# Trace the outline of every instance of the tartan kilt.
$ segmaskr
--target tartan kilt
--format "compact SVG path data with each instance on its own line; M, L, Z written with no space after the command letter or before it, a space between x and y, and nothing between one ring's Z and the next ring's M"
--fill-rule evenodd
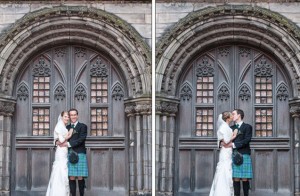
M79 161L75 164L73 164L68 161L68 176L75 176L88 177L88 168L86 154L82 153L78 153Z
M243 154L243 164L242 164L238 166L233 163L232 164L233 173L232 176L234 178L246 178L251 179L253 178L252 163L250 155L246 154Z

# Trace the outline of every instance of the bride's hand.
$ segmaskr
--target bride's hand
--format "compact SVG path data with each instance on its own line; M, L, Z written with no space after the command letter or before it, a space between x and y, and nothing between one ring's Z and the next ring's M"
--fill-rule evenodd
M71 137L73 133L73 128L71 128L68 132L66 138L64 138L68 140L70 137L71 139Z
M68 135L72 136L74 130L75 129L71 128L68 133Z
M236 138L238 130L239 129L236 129L233 131L232 140Z

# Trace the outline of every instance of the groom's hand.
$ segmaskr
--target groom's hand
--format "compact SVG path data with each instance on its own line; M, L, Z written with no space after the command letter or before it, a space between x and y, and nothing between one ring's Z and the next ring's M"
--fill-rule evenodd
M58 140L56 140L55 143L56 146L61 145L59 144L63 144Z
M219 145L220 148L224 146L225 144L224 140L223 142L222 140L220 143L220 147Z
M59 144L60 147L68 147L66 140L65 142Z
M223 147L224 146L226 148L232 148L233 146L231 141L230 143L226 144L224 143Z

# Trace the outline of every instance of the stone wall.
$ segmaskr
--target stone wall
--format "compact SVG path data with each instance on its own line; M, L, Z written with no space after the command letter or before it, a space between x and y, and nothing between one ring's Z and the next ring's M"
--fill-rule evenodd
M6 30L14 23L28 13L45 8L51 8L56 6L60 6L64 5L69 6L84 6L91 7L103 10L116 15L130 24L131 24L150 46L151 44L151 3L122 3L106 2L102 3L94 1L83 1L85 2L75 1L60 2L54 1L39 1L35 2L30 0L28 4L26 1L17 1L17 3L6 3L0 2L0 35Z
M277 12L290 20L300 26L300 3L239 3L237 0L232 3L195 3L192 1L188 1L192 3L183 3L171 1L174 3L156 3L156 42L158 42L162 35L170 28L181 19L188 15L191 12L203 9L209 7L215 7L221 5L226 5L230 4L235 5L249 5L258 6L267 9L271 11ZM245 2L244 0L239 2ZM210 1L205 1L208 2Z

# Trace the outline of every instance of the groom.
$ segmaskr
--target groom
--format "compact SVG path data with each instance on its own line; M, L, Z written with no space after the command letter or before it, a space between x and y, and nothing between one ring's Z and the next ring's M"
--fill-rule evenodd
M244 114L243 110L239 109L236 109L232 111L233 116L233 120L236 124L231 127L234 131L234 129L238 129L238 132L236 137L233 141L233 142L228 144L226 147L231 147L239 152L243 155L243 164L239 165L232 164L233 173L233 177L234 195L236 196L240 196L240 181L242 180L244 196L248 196L249 194L249 190L250 186L249 181L253 177L252 170L252 164L250 154L251 153L250 146L249 142L250 143L252 136L252 126L243 122Z
M85 142L87 134L87 127L88 126L83 123L78 122L78 113L77 109L70 109L69 111L69 115L71 123L67 127L68 131L72 128L74 129L73 132L72 136L69 140L69 141L62 144L60 145L62 146L66 146L70 149L72 147L73 151L77 152L79 157L79 161L75 164L68 162L68 171L69 179L70 191L72 196L76 196L76 179L77 177L80 195L81 196L85 195L84 194L85 183L84 178L89 176L88 175L88 168L86 154Z

